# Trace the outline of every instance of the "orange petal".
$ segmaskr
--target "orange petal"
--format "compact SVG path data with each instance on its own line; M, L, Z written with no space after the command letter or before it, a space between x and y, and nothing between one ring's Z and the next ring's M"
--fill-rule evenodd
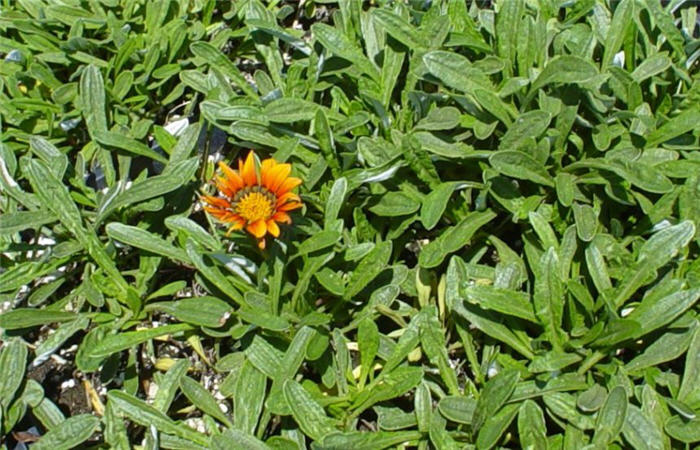
M272 192L276 192L279 187L289 175L291 171L291 164L279 164L270 171L269 183L266 187Z
M227 178L223 177L216 177L215 182L217 189L226 196L230 198L235 195L235 190L231 186Z
M285 203L289 201L295 201L299 202L300 200L299 196L291 192L288 192L283 194L277 199L276 206L280 206Z
M253 151L251 150L242 166L241 171L241 176L246 186L253 186L257 184L257 176L255 168L255 159ZM240 167L240 161L239 164Z
M223 173L229 187L233 192L240 190L244 185L243 180L237 172L221 161L218 164L220 169Z
M267 186L269 181L269 177L271 169L276 166L276 162L273 158L269 158L262 161L260 170L261 178L261 183L263 186Z
M277 195L281 195L291 190L302 183L301 179L294 177L289 177L283 181L283 183L279 186L275 192Z
M210 196L202 196L203 201L204 201L208 204L213 207L226 209L231 207L230 203L226 200L226 199L218 197Z
M302 203L296 202L289 202L277 208L278 211L288 211L302 207Z
M285 212L279 211L273 215L271 219L277 222L283 222L289 224L291 223L291 219L289 215Z
M264 250L266 245L265 239L263 238L260 239L259 238L257 243L260 250Z
M214 217L219 220L223 220L222 219L228 212L227 210L213 207L207 207L209 206L205 207L204 208L206 212L207 212Z
M232 220L232 224L228 229L226 233L227 237L232 231L236 231L239 230L243 228L245 224L245 220L238 216Z
M246 229L257 238L261 238L264 237L267 231L267 227L264 220L261 219L247 225Z
M266 223L267 227L267 231L274 237L278 237L280 233L280 230L277 224L273 219L269 219Z

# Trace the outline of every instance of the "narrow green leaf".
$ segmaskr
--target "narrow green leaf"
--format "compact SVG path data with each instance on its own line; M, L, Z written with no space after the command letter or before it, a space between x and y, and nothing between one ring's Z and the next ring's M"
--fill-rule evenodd
M144 330L119 333L107 336L98 343L91 351L91 355L95 357L104 357L128 349L133 346L138 345L154 338L169 334L185 331L193 329L192 325L184 324L171 324Z
M519 179L527 180L550 187L554 187L554 184L546 168L529 155L519 151L499 151L490 156L489 161L493 167L501 173L508 176Z
M452 194L455 188L455 183L441 183L426 196L423 199L420 211L420 219L424 227L428 230L433 229L437 224L441 218L446 208Z
M601 65L603 69L610 65L614 56L618 51L622 45L628 27L632 21L634 16L634 1L630 0L622 0L616 7L604 44L604 51Z
M0 372L0 410L8 411L6 410L12 402L15 394L21 385L24 378L25 369L27 364L27 347L19 338L6 340L0 352L0 366L2 369ZM7 328L1 325L0 328Z
M484 423L479 429L476 444L478 449L489 449L495 446L500 438L509 426L518 413L519 409L519 404L510 404L505 406L495 414L491 413Z
M96 416L88 414L82 414L70 417L61 423L56 428L51 429L32 445L32 449L43 450L66 450L78 447L82 443L88 439L99 425L99 420Z
M477 403L472 420L472 429L477 431L485 424L486 420L502 407L511 395L515 387L520 378L519 372L511 370L504 370L491 379L485 384Z
M215 418L228 427L231 428L233 424L220 408L218 403L214 396L199 383L191 378L186 376L182 376L179 381L179 385L182 392L193 404L203 412Z
M107 395L109 402L113 402L119 412L127 417L134 422L146 427L153 426L160 431L183 438L204 446L209 446L209 437L195 431L189 427L180 425L170 419L167 415L141 400L125 392L112 390Z
M392 249L392 241L385 241L376 245L360 262L350 276L345 293L344 298L351 299L361 292L370 282L384 270L391 257Z
M522 448L527 449L548 449L547 434L547 430L543 412L537 404L532 400L527 400L520 405L518 416L518 431Z
M158 235L149 232L141 228L117 222L111 222L105 228L108 236L113 239L137 248L142 249L157 255L161 255L180 262L189 263L189 259L185 251L172 245Z
M257 101L258 97L254 90L246 80L238 68L225 54L209 43L201 41L190 44L190 51L195 55L205 60L211 67L221 71L224 75L228 77L249 97Z
M291 411L295 421L297 422L304 433L315 440L320 440L336 430L334 421L328 417L323 409L300 384L292 380L287 380L283 386L284 397Z
M594 444L605 446L612 442L619 434L625 421L628 403L626 390L621 386L617 386L610 391L604 404L597 417L593 441Z
M108 131L105 109L106 103L105 98L104 81L99 69L91 64L85 68L80 78L80 95L83 115L87 125L88 130L93 138L96 131Z

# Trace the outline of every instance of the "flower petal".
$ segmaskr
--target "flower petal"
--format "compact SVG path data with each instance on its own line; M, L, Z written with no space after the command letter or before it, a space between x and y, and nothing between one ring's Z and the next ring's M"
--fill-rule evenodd
M247 225L246 229L253 235L258 238L264 237L267 231L267 227L264 220L261 219Z
M288 192L294 188L302 183L302 179L294 177L290 177L285 179L281 185L277 188L275 192L278 196Z
M297 194L290 192L288 192L283 194L278 198L276 202L276 206L278 207L285 203L289 201L295 201L299 202L300 200L299 196Z
M270 175L271 169L275 167L277 163L273 158L269 158L262 161L260 169L261 183L263 186L267 186L269 182Z
M255 159L253 151L251 150L242 166L241 171L241 176L246 186L253 186L257 184L257 176L255 168ZM239 164L240 167L240 161Z
M230 184L228 179L224 177L216 177L215 182L217 188L221 193L230 198L232 198L235 194L236 190L232 188Z
M269 219L266 223L267 227L267 231L274 237L278 237L280 233L280 230L277 224L273 219Z
M244 185L243 180L237 172L223 162L221 160L218 165L228 183L229 187L233 192L240 190Z
M266 245L266 242L264 238L260 238L257 243L260 250L264 250Z
M285 212L279 211L273 215L271 219L277 222L283 222L289 224L291 223L291 219L289 215Z
M236 231L242 229L245 225L246 221L239 216L235 216L231 221L232 224L228 229L226 233L227 237L232 231Z
M212 207L226 209L231 207L230 203L225 199L220 197L208 196L202 196L202 200Z
M272 192L276 192L279 187L285 180L291 172L291 164L279 164L271 170L269 179L269 183L266 187Z
M302 203L298 202L289 202L283 205L282 205L277 208L278 211L288 211L302 207Z

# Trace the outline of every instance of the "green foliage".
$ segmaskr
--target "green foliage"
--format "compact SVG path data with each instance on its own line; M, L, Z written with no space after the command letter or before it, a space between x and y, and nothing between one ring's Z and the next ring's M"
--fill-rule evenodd
M513 0L474 3L458 0L362 3L358 0L288 2L189 0L22 0L0 2L0 436L3 449L32 423L41 427L37 448L72 448L82 445L121 448L230 448L233 442L250 449L509 448L692 448L700 439L700 261L700 159L697 6L693 2ZM209 191L217 160L234 162L249 150L292 164L304 206L264 252L243 231L228 235L202 212L198 192ZM80 413L65 403L60 390L40 381L60 364L91 400Z

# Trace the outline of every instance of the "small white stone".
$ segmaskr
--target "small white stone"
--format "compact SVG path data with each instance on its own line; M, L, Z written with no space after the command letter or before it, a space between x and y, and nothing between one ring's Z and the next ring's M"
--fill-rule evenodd
M625 63L625 52L623 51L619 51L621 52L616 53L613 58L612 64L618 67L623 67Z
M70 379L70 380L65 381L60 385L61 390L63 390L75 387L76 384L74 379Z
M167 131L172 135L176 137L180 135L186 129L189 124L188 118L181 118L183 119L176 120L165 125L164 128Z

